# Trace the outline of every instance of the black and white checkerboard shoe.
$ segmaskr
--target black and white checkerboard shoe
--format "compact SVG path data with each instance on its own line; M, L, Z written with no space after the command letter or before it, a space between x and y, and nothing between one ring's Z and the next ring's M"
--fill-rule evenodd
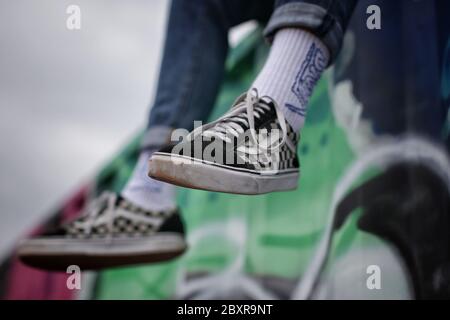
M183 225L178 210L158 211L148 211L137 207L122 197L112 193L104 193L92 203L81 217L39 236L22 241L19 246L18 251L19 258L28 265L39 268L50 270L66 270L69 265L77 265L83 270L91 270L136 264L159 262L169 260L178 256L184 252L186 248Z
M276 191L292 190L297 187L299 176L299 161L296 152L299 136L291 127L275 102L268 97L258 97L258 93L253 89L239 97L229 112L217 120L193 130L182 142L154 153L150 160L149 175L153 178L181 186L212 191L241 194L261 194Z

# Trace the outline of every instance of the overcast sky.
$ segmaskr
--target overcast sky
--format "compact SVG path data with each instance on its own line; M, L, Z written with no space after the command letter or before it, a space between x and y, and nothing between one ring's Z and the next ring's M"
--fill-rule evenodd
M149 104L153 98L160 61L169 0L0 0L0 142L1 150L0 173L0 255L22 233L42 219L44 215L90 176L109 159L145 124ZM70 31L66 27L66 8L73 3L81 8L81 30ZM249 28L243 27L232 33L233 43Z
M158 70L164 33L168 0L78 0L74 1L56 0L0 0L0 141L1 145L0 186L1 223L0 228L0 252L6 248L18 234L33 225L54 206L109 159L145 122L149 103L153 96L155 79ZM72 3L81 7L81 30L69 31L66 27L66 7Z

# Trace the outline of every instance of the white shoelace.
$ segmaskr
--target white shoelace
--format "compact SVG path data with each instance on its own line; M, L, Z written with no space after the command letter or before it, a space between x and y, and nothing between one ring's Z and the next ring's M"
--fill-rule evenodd
M83 230L86 235L88 235L92 233L94 227L101 225L106 225L108 235L112 236L114 229L114 222L116 218L122 217L137 223L141 223L150 224L156 227L159 227L163 221L163 218L140 215L121 208L116 206L117 198L118 196L112 192L104 191L99 197L91 202L87 207L85 212L82 216L81 222L76 220L72 222L74 227Z
M285 118L281 110L274 100L272 101L282 133L281 141L275 145L271 144L267 145L262 144L258 139L255 127L255 118L259 119L265 112L270 110L269 106L261 102L261 99L266 98L270 99L270 97L265 97L259 98L257 89L253 88L247 92L245 100L233 107L231 111L215 121L195 129L187 138L194 137L200 134L206 137L216 137L224 141L229 143L231 142L230 135L237 137L244 133L244 129L236 122L240 122L249 128L252 138L257 147L263 150L272 151L276 150L282 146L285 142L292 150L295 150L295 146L287 140L287 127ZM246 117L242 116L244 111L246 112Z
M84 230L85 234L90 234L94 226L102 223L106 223L109 233L111 233L113 229L113 225L116 212L115 208L115 204L117 199L117 195L115 193L104 191L99 197L91 202L87 207L85 213L82 217L84 217L83 221L74 221L74 226Z

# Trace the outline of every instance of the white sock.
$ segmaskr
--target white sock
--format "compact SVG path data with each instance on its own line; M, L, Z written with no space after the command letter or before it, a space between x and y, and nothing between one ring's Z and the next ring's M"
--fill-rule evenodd
M268 57L263 68L253 83L252 87L257 89L260 97L267 95L277 103L283 112L287 121L297 133L303 127L306 111L307 104L314 87L328 63L329 57L329 52L325 45L316 37L312 34L299 28L286 28L280 30L276 34Z
M123 197L146 210L152 210L159 211L173 209L176 207L176 190L174 185L169 184L153 179L148 176L148 161L150 157L155 150L148 151L144 151L140 153L137 163L130 178L121 193Z

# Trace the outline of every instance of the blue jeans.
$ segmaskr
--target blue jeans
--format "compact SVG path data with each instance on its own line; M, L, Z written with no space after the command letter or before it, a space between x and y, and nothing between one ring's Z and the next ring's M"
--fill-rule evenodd
M351 93L362 106L361 118L369 123L374 134L396 136L406 133L412 133L427 137L438 143L445 142L450 150L449 131L442 130L449 123L448 119L450 100L450 25L447 21L450 10L450 0L428 0L424 1L406 0L399 1L385 0L360 0L348 25L348 33L343 50L343 54L336 60L334 73L335 87L342 83L351 83ZM368 30L366 26L366 8L370 5L378 5L382 10L382 29L377 31Z
M255 20L267 24L264 34L269 41L279 29L289 27L303 28L313 33L322 40L329 50L332 62L339 51L342 42L343 34L357 0L188 0L173 0L171 5L165 45L155 101L150 113L147 132L143 137L142 148L157 148L170 142L171 131L175 128L193 129L194 120L205 121L213 106L223 77L225 60L228 52L228 32L230 28L246 21Z

